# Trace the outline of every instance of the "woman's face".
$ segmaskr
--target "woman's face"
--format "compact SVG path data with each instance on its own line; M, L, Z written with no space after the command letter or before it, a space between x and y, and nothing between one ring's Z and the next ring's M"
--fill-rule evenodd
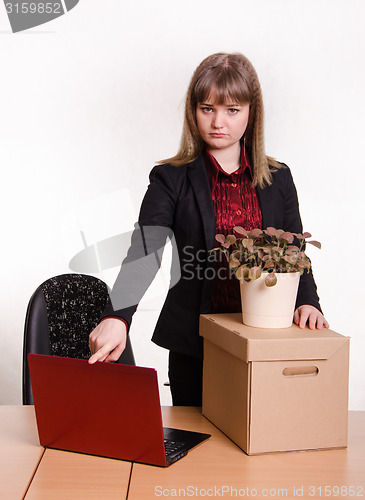
M196 110L196 117L198 130L204 142L206 143L209 150L222 150L230 148L238 143L243 135L247 127L249 116L249 111L250 107L249 103L242 104L238 104L234 102L228 102L225 104L216 104L216 100L213 93L205 102L198 103Z

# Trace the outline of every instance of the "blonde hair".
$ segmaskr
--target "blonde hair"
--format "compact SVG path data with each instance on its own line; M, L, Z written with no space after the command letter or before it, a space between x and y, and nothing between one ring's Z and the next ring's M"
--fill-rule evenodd
M261 88L256 71L248 59L240 53L216 53L205 58L194 72L187 92L185 104L185 112L183 128L179 151L174 157L159 161L159 165L169 163L176 166L180 166L191 162L197 158L204 148L204 143L197 128L196 109L198 103L204 102L213 91L218 104L225 104L232 99L239 104L250 103L249 121L244 136L245 147L252 162L253 180L253 186L258 185L262 188L266 184L270 185L272 178L271 171L282 166L279 162L265 154L264 139L264 112Z

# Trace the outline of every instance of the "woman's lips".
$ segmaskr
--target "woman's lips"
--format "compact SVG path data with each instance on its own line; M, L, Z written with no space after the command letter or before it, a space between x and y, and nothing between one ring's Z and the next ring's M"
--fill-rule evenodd
M220 133L211 133L210 136L213 137L217 138L221 138L226 136L226 134Z

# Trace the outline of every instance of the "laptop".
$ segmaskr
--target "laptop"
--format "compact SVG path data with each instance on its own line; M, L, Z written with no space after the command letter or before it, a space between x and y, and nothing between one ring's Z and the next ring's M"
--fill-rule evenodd
M92 365L86 360L35 354L28 354L28 359L40 445L47 447L167 467L187 454L190 449L209 438L210 434L201 433L178 429L163 428L156 370L151 368L99 362Z

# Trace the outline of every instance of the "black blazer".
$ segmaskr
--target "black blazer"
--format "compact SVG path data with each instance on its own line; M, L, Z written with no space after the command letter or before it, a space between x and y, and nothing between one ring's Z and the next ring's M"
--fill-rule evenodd
M209 263L209 251L218 245L215 240L216 223L210 187L202 154L195 161L183 166L162 165L154 167L150 174L150 183L141 206L138 225L132 236L132 243L113 288L111 299L102 317L114 316L122 318L130 325L134 313L140 299L158 270L161 251L167 236L175 237L172 261L173 277L181 270L181 278L169 291L157 322L152 339L155 343L168 349L198 357L202 357L202 342L198 335L199 315L211 312L211 294L212 280L207 278L206 270ZM274 173L272 185L257 189L263 220L263 228L274 227L297 233L303 232L296 190L289 168L285 165ZM296 306L311 304L320 310L319 301L313 276L312 272L301 275Z

